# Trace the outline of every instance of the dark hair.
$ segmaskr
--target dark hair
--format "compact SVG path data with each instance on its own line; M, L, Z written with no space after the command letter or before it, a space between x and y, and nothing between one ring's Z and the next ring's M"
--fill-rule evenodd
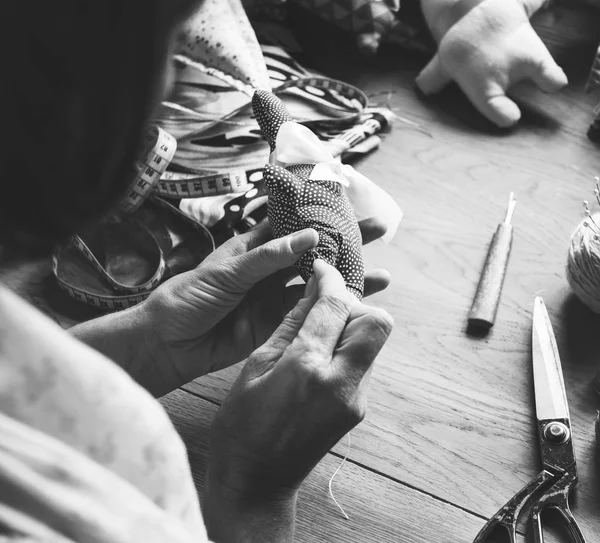
M5 51L8 63L3 65L2 92L4 145L0 145L0 244L9 248L19 246L30 253L44 251L85 224L98 219L114 205L132 179L134 164L148 122L161 98L164 74L175 29L182 18L198 0L34 0L9 2L2 6L0 29L7 36L19 36L18 43Z

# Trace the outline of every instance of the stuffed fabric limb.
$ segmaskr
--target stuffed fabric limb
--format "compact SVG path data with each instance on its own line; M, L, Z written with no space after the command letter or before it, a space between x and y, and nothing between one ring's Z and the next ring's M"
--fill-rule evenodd
M362 253L362 238L352 206L332 165L327 176L328 165L297 162L284 167L278 164L277 140L281 127L292 128L295 124L281 101L270 92L256 91L253 98L253 108L260 127L271 148L271 163L266 165L264 171L264 180L269 192L268 207L268 219L277 238L305 228L313 228L319 233L319 243L315 248L301 257L295 267L306 282L312 274L312 265L315 259L321 258L337 268L345 279L347 289L361 300L364 289L364 263Z
M268 217L274 233L278 238L306 228L313 228L319 233L319 241L316 247L302 256L296 264L296 268L306 282L312 274L312 266L315 259L322 259L336 267L344 278L348 290L361 300L364 289L364 266L362 252L362 240L357 221L349 201L344 193L341 185L336 181L314 180L302 175L297 175L278 165L268 164L264 170L264 179L269 192Z
M544 92L556 92L569 83L565 74L555 61L529 22L529 17L547 2L541 0L422 0L423 13L438 44L438 52L417 78L417 86L426 94L432 94L441 90L454 79L476 108L491 121L501 127L508 127L518 122L521 115L519 108L506 94L512 85L523 80L532 80Z

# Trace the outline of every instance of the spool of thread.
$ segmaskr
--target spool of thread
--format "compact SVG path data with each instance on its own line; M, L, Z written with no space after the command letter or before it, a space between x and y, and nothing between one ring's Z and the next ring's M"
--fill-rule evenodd
M572 290L577 297L594 312L600 313L600 232L595 225L600 225L600 212L586 217L576 228L571 238L568 255L566 271L568 281Z

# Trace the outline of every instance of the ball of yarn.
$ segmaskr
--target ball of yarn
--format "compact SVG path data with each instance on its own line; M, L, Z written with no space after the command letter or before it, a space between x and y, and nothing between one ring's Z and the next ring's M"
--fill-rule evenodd
M600 313L600 231L593 221L600 226L600 214L596 214L591 217L587 217L578 225L571 238L566 269L567 278L572 290L580 300L596 313Z

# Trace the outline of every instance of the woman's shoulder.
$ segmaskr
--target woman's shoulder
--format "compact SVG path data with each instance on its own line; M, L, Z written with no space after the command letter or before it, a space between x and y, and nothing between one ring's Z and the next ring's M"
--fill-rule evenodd
M79 341L28 303L0 285L0 413L57 439L121 476L167 510L182 509L197 499L194 492L185 447L161 405L119 367L101 354Z

